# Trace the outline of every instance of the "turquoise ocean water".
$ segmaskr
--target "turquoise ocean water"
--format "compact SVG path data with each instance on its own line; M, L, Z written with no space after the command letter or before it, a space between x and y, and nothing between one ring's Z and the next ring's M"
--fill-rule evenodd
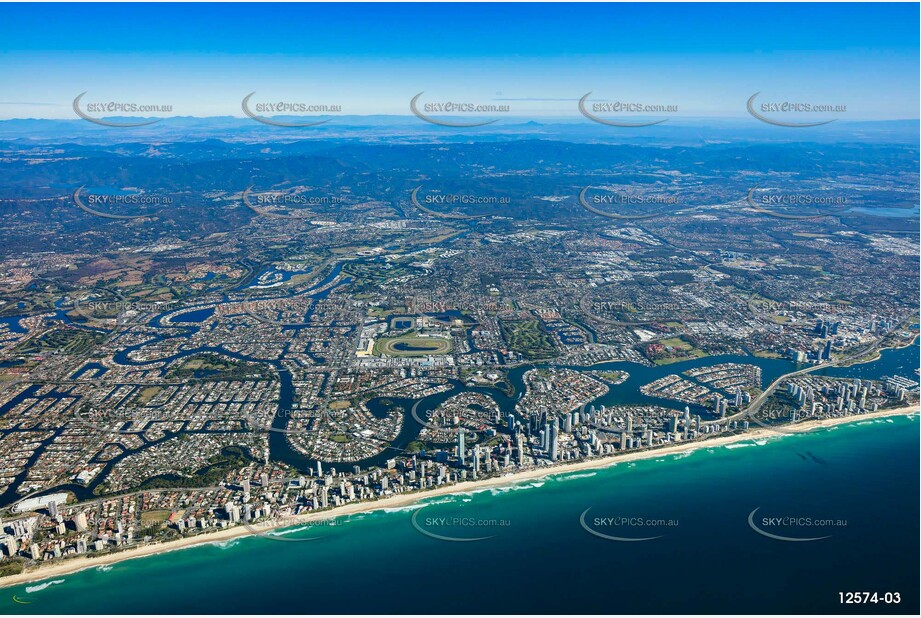
M0 589L0 610L5 614L87 613L646 613L917 613L919 608L919 419L915 416L864 420L807 433L716 447L701 445L694 452L620 464L605 469L564 474L465 494L424 499L420 506L335 518L332 523L201 546L87 570L41 582ZM917 363L918 345L886 353L876 363L834 371L848 377L908 376ZM900 603L840 606L839 592L899 593ZM787 539L770 538L754 529Z
M915 612L918 608L918 416L860 421L803 435L785 436L617 465L607 469L568 474L468 494L428 499L412 523L412 507L339 518L335 525L288 532L282 539L316 539L306 542L249 537L91 569L48 581L0 590L3 613L154 613L501 612L614 612ZM899 592L901 604L839 607L840 591ZM835 521L836 527L762 526L763 516ZM757 507L755 525L789 538L829 536L819 541L789 542L765 537L749 527L748 516ZM614 541L592 534L579 523L584 510L588 529L623 538L659 537L648 541ZM477 541L444 541L423 532L457 538L492 537ZM609 526L604 520L617 518L634 525ZM440 522L460 516L471 521Z

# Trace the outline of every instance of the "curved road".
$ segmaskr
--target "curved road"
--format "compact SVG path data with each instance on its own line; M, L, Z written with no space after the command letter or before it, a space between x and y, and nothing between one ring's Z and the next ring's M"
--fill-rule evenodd
M746 417L753 417L760 409L764 403L776 390L781 383L792 377L835 366L861 358L879 349L885 340L884 338L875 342L862 351L833 361L813 365L781 376L774 381L757 397L751 403L747 408L733 415L720 419L702 422L702 425L717 424L726 421L740 420Z

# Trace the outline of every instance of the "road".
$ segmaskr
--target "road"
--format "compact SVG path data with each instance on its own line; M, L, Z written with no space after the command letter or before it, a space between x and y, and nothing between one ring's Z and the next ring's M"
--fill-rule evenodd
M702 425L716 424L727 421L741 420L747 417L751 418L760 410L764 403L776 390L783 382L792 377L843 364L866 356L878 350L887 339L883 338L860 351L833 361L814 365L783 375L775 380L757 397L751 403L747 408L726 418L701 422Z

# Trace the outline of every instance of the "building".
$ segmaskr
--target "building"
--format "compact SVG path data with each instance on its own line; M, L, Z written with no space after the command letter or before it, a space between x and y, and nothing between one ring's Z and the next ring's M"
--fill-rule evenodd
M550 445L550 456L551 460L556 461L559 457L559 420L555 418L551 426Z
M465 430L461 427L458 432L458 458L461 466L465 466L465 455L466 451L465 446Z

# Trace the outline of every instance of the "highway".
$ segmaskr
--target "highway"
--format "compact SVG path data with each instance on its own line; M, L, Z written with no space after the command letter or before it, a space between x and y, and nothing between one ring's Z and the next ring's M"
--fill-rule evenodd
M729 421L741 420L747 418L753 418L761 408L766 400L770 397L783 382L789 378L827 368L841 365L866 356L878 350L887 339L884 337L858 352L849 355L830 362L817 364L783 375L775 380L757 397L753 400L747 408L735 414L722 419L703 421L701 425L709 425Z

